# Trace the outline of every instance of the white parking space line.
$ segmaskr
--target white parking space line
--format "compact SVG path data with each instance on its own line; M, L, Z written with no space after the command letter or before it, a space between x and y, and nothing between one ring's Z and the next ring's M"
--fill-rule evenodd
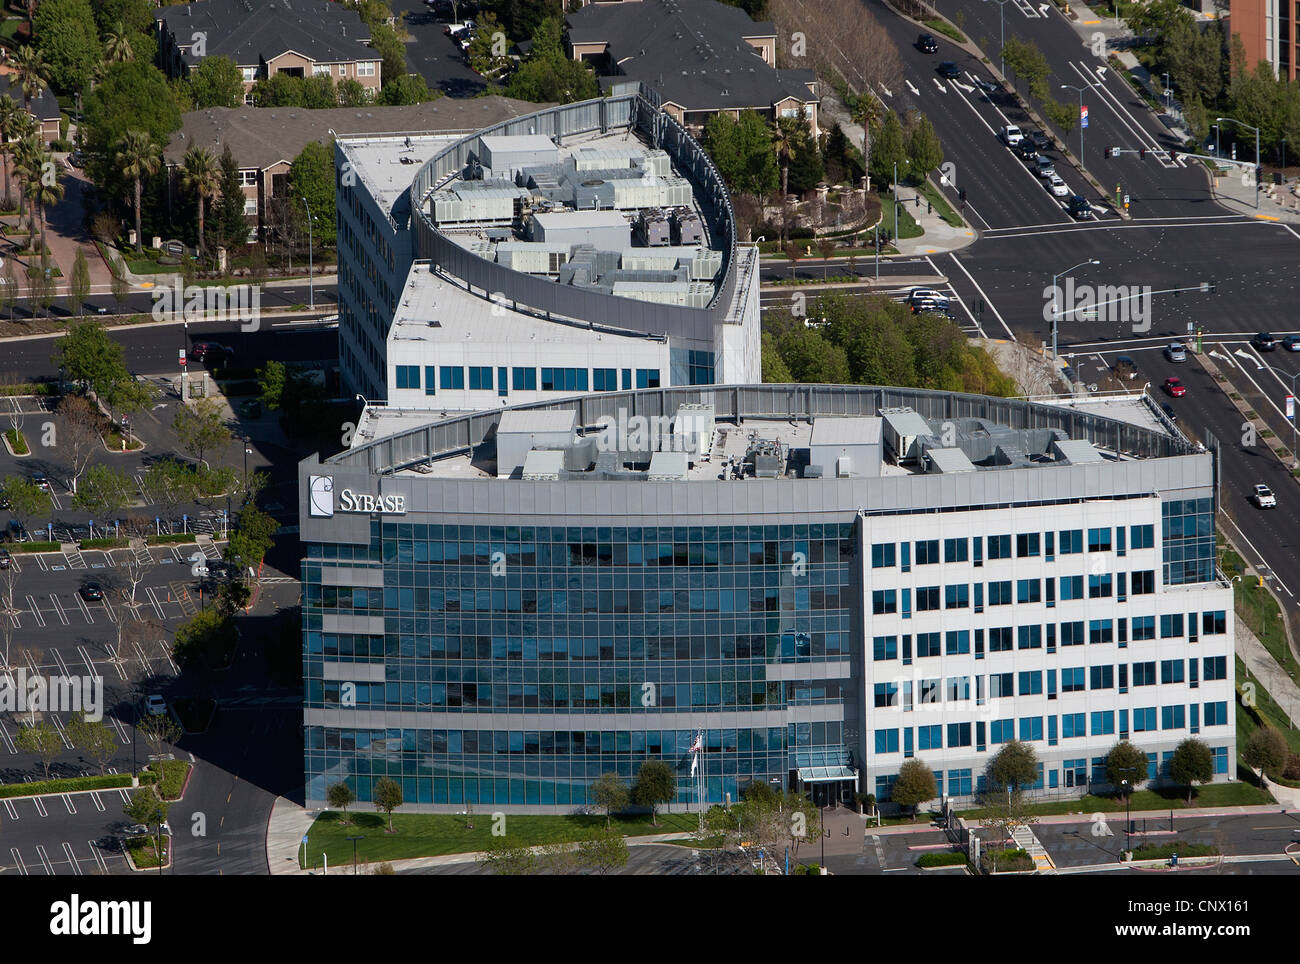
M94 791L93 790L90 794L91 799L98 812L105 812L106 808L99 793Z
M11 800L5 799L3 802L10 821L16 821L20 819L20 816L16 808Z
M46 810L40 797L32 797L31 799L38 813L42 818L48 816L48 812Z
M36 852L47 875L52 876L56 875L53 867L43 845L38 844L35 848Z
M70 621L67 616L65 611L60 603L56 594L51 593L49 596L53 604L55 611L64 626L70 625Z
M108 868L94 841L88 841L89 849L98 867L101 874L108 875Z
M115 717L109 716L109 724L117 734L120 744L123 745L128 741L129 737L123 724Z
M61 797L70 815L74 815L78 812L70 795L65 793L61 795Z
M118 621L117 615L115 610L108 595L106 593L102 601L103 606L108 616L110 622L115 623Z
M18 870L20 875L29 875L20 853L16 848L11 847L10 850L11 855Z
M165 619L166 617L160 601L155 593L153 587L146 587L146 596L153 607L159 619ZM140 619L137 609L136 615L138 620Z
M74 593L73 597L77 604L83 616L89 623L93 624L94 620L85 601L79 593Z
M50 652L58 666L64 676L69 677L73 675L63 658L61 652L56 648L52 648ZM93 676L93 669L91 674Z
M66 728L59 718L53 714L49 714L49 718L53 724L60 737L64 743L67 749L74 749L74 745L67 734Z
M44 627L46 624L33 596L26 593L26 598L29 608L33 615L39 627Z
M93 662L89 654L84 645L77 645L78 654L87 668L89 675L94 676L95 672Z
M72 866L74 875L82 875L78 859L69 843L63 842L62 847Z
M148 659L138 642L133 641L133 646L143 667L147 673L151 671L151 668Z
M16 746L3 723L0 723L0 741L12 755L17 753Z
M172 648L166 639L159 639L159 645L160 649L173 674L179 674L179 668L172 658Z

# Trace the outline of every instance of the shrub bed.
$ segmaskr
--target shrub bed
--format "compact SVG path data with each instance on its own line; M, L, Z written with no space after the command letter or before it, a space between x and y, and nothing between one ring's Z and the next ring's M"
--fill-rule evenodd
M918 866L922 868L956 866L966 865L967 861L966 854L952 852L950 853L930 853L920 856L916 862Z
M26 783L0 785L0 798L106 789L125 788L132 786L132 777L128 774L116 774L110 775L56 779Z
M1175 854L1183 858L1210 856L1214 856L1220 853L1219 849L1213 845L1188 843L1166 842L1168 843L1144 845L1133 850L1133 860L1145 860L1168 859Z
M181 533L183 534L151 535L146 537L146 543L149 545L162 545L184 543L192 543L196 541L196 537L194 533Z
M53 541L35 541L31 542L14 543L9 545L9 551L19 553L32 553L58 551L60 548L60 543Z
M79 545L81 549L107 549L124 548L129 545L129 540L125 538L118 538L108 537L83 540Z
M21 431L14 429L5 430L5 436L8 443L16 455L27 455L30 451L24 436Z

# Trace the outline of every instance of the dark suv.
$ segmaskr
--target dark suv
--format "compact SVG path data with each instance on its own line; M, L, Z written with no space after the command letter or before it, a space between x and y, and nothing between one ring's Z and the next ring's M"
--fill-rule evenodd
M928 33L923 33L918 36L916 43L916 47L922 52L928 54L935 54L938 50L938 46L934 37Z
M1086 198L1080 195L1075 195L1068 201L1068 213L1077 220L1087 220L1093 217L1094 213L1090 203Z
M1270 333L1260 332L1255 335L1251 341L1252 346L1261 351L1272 351L1276 349L1277 345L1277 340Z

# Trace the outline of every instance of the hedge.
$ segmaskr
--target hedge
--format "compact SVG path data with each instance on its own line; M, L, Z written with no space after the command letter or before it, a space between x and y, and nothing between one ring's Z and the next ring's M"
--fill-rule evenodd
M81 549L99 549L122 548L129 546L129 539L123 538L106 537L83 540L79 545Z
M132 786L132 778L128 773L111 775L69 778L24 783L0 785L0 798L4 798L44 794L64 793L104 789L128 788Z
M62 547L60 543L53 541L34 541L30 542L14 543L8 545L11 552L24 553L32 553L57 551Z
M54 394L55 388L51 383L25 383L9 385L0 385L0 396L18 396L29 395L42 396Z
M1220 853L1219 849L1213 845L1189 843L1168 842L1161 844L1151 844L1133 849L1133 860L1145 860L1168 859L1175 854L1179 856L1188 858L1193 857L1214 856Z
M149 545L160 545L180 543L192 543L196 541L196 537L194 533L183 533L181 534L158 535L146 536L146 543Z
M965 854L953 852L945 853L928 853L920 856L916 862L918 866L923 868L934 867L961 866L967 864L967 858Z

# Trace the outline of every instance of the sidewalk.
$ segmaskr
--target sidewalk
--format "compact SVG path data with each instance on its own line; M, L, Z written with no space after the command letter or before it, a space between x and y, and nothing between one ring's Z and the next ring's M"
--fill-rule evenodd
M1300 223L1300 197L1292 192L1292 186L1300 190L1300 185L1294 182L1290 185L1278 186L1270 182L1259 185L1259 208L1255 207L1256 191L1254 182L1242 184L1242 171L1250 172L1251 164L1240 164L1243 158L1239 158L1237 163L1226 162L1221 175L1210 174L1214 197L1228 211L1250 217L1292 223Z
M1257 679L1285 715L1296 725L1300 727L1300 686L1287 674L1253 633L1241 618L1236 618L1234 622L1235 628L1235 650L1252 675Z
M921 256L947 253L963 249L977 240L975 231L970 227L955 228L947 223L938 212L930 209L930 204L918 189L898 185L897 192L899 203L923 230L923 234L917 238L894 240L893 245L903 256ZM892 224L887 226L892 230Z

